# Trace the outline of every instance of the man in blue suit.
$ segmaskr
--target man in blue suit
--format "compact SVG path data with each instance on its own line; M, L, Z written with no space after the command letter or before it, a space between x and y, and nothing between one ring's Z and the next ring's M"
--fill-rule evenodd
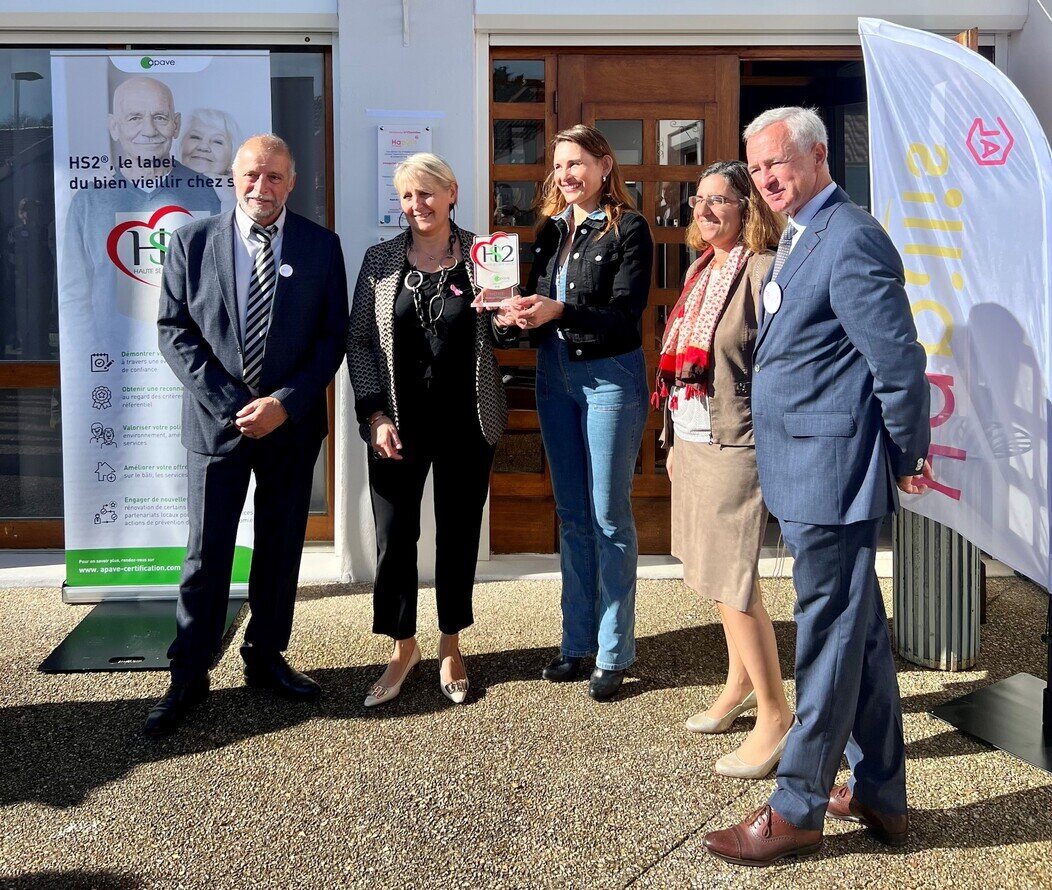
M281 654L288 645L315 463L328 428L326 389L341 363L345 348L348 317L346 275L339 240L334 233L284 208L295 182L295 164L287 144L273 134L251 137L238 150L233 165L237 206L233 211L181 226L168 245L163 272L158 322L160 350L184 386L181 440L187 449L189 536L177 607L177 636L170 649L172 680L168 693L151 710L143 730L150 736L167 735L177 729L189 709L208 694L208 669L219 651L229 591L237 528L251 475L255 476L253 555L249 581L250 618L242 648L246 682L293 700L313 700L321 691L317 683L291 667Z
M827 165L827 135L820 117L804 108L780 108L764 113L745 129L746 153L753 179L771 208L790 217L769 279L762 292L763 313L754 353L752 408L761 489L794 559L793 577L797 595L797 722L787 737L773 796L740 824L705 836L708 851L738 864L761 865L820 849L824 816L860 822L880 841L900 845L908 834L901 707L886 616L875 572L876 539L883 517L898 507L897 491L920 492L917 476L932 477L926 458L929 442L929 395L925 364L905 290L902 262L885 231L832 182ZM832 788L845 749L853 776L847 784Z

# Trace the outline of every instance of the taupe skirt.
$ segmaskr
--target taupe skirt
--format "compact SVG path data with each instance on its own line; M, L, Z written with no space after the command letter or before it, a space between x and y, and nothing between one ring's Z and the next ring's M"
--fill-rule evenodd
M768 516L760 489L754 448L721 446L676 439L674 446L671 503L672 525L672 554L683 562L685 583L702 596L745 612L751 606L758 576L758 560Z

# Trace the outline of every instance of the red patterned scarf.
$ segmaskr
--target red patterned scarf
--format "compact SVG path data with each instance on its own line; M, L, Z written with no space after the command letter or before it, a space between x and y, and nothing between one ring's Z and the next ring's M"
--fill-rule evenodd
M710 248L702 257L696 273L687 280L667 323L651 404L657 409L673 385L682 388L684 397L689 398L707 395L705 377L712 361L711 356L716 327L728 300L731 286L752 254L751 250L740 244L730 251L722 267L714 270L711 264L713 253Z

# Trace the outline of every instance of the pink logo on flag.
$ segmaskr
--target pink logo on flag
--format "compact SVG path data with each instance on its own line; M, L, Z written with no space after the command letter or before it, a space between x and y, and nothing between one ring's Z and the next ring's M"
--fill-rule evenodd
M987 127L982 118L975 118L967 135L967 147L977 163L982 166L1004 166L1015 143L1014 137L1001 118L996 117L996 126Z

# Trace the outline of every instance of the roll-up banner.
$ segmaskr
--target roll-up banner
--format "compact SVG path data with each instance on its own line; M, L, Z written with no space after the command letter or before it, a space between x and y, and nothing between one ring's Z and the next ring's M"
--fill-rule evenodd
M929 454L935 477L923 494L903 498L906 508L947 525L1001 561L1047 587L1050 581L1048 446L1050 367L1049 301L1052 288L1052 162L1048 141L1032 109L1012 82L984 57L944 38L874 19L859 19L868 92L873 211L893 239L903 259L908 290L920 338L928 354L928 375L932 388L932 444Z
M271 131L270 66L267 52L226 52L206 55L185 52L129 53L58 51L52 53L56 226L61 372L66 569L65 601L175 596L185 551L187 531L186 453L180 441L182 387L159 353L156 322L161 271L167 240L185 222L233 209L232 154L244 136ZM235 591L246 586L251 556L251 495L241 521L232 576Z

